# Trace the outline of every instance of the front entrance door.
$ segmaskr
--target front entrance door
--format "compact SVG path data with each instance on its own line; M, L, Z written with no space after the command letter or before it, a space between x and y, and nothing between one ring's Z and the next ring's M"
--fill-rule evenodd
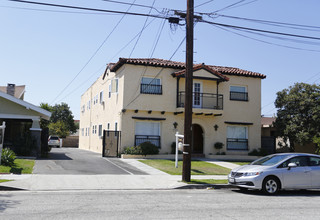
M200 125L196 124L193 124L192 127L192 153L199 154L203 154L203 131Z

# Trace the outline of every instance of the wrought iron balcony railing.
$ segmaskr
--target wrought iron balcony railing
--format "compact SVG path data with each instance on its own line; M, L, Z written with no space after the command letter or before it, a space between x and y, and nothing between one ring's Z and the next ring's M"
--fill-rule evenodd
M223 95L219 94L204 93L200 93L194 92L193 95L193 108L207 109L211 109L222 110L223 108ZM178 97L177 107L184 107L185 97L185 92L179 92Z

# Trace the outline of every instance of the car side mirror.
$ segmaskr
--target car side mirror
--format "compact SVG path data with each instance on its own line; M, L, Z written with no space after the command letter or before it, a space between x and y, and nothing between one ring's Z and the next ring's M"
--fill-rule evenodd
M288 166L288 170L289 170L294 167L297 167L297 164L295 163L289 163Z

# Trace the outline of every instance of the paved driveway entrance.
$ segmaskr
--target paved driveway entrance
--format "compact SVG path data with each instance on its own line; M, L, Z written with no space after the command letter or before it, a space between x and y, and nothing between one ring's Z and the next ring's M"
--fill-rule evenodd
M40 159L36 160L36 161L33 173L36 174L78 174L87 175L102 174L125 175L144 175L148 174L142 171L137 168L130 165L120 159L116 158L103 158L100 154L89 151L83 150L76 148L53 148L49 154L49 158L45 159Z

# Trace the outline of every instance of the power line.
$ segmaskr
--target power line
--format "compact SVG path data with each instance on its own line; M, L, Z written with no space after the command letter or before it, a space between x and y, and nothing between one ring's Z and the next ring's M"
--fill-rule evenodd
M25 10L34 11L47 12L62 13L75 14L79 14L96 15L113 15L114 17L114 14L102 13L97 13L81 12L69 11L53 10L42 9L30 8L19 7L7 6L0 6L2 8L7 8L14 9Z
M138 43L143 31L146 24L149 18L150 17L147 17L142 28L142 31L140 33L138 39L137 37L137 41L136 41L134 46L129 56L129 58L130 58L136 47L137 43ZM151 9L150 7L149 14L150 14L152 10L152 7ZM154 0L152 6L153 8L153 6L155 2L155 0Z
M146 8L152 9L158 12L159 13L163 13L156 8L152 6L154 5L151 6L139 4L133 4L133 6L136 6ZM124 2L112 0L101 0L104 1L114 3L128 5L132 4L130 3ZM164 10L163 8L162 10Z
M319 26L315 26L298 24L289 23L272 21L266 20L254 19L242 17L232 16L214 13L199 13L202 15L206 15L210 17L214 16L219 17L231 18L232 19L248 21L257 23L261 23L266 25L270 25L274 26L283 27L294 29L304 30L313 31L319 31L320 29L320 27Z
M100 69L89 76L89 77L73 90L61 99L57 102L59 102L64 99L68 97L68 96L72 94L82 86L89 81L92 77L93 76L97 73L104 67L106 66L104 64L103 66L99 68ZM130 45L131 42L139 36L140 32L144 30L144 29L137 33L124 47L123 47L109 60L113 60L114 58L115 57L123 50L129 45ZM148 23L145 27L146 29L155 19L154 17L153 20ZM108 61L107 63L109 63Z
M109 38L111 35L119 25L126 15L127 14L124 14L112 30L100 45L90 58L81 69L75 76L67 85L56 97L51 103L51 104L67 89L74 81L85 68L91 61L102 47ZM128 11L130 10L132 6L131 6L126 10ZM136 1L137 0L134 0L133 3Z
M210 0L208 1L207 1L194 7L195 8L199 7L212 2L216 0Z
M237 2L223 8L215 11L216 12L222 11L230 8L243 2L247 0L241 0Z
M94 11L110 13L119 14L134 15L139 16L143 16L147 17L147 16L164 19L168 19L168 18L158 15L151 15L139 13L127 12L111 10L100 9L83 7L74 6L55 4L45 3L29 1L19 0L7 0L9 1L31 4L40 5L53 7L57 7L73 9L82 10Z
M207 21L205 20L199 20L199 22L202 22L210 24L224 27L237 29L244 30L259 32L272 34L279 35L289 36L291 37L302 38L314 40L320 40L320 38L318 37L309 36L303 35L292 34L280 32L265 30L253 28L251 28L240 26L231 25L220 23Z
M276 46L287 48L298 50L308 51L315 52L320 52L320 50L307 49L296 47L284 45L279 44L270 42L263 40L251 37L235 32L219 26L216 26L216 27L228 32L241 36L245 38L246 38L260 42ZM241 30L236 30L239 31Z

